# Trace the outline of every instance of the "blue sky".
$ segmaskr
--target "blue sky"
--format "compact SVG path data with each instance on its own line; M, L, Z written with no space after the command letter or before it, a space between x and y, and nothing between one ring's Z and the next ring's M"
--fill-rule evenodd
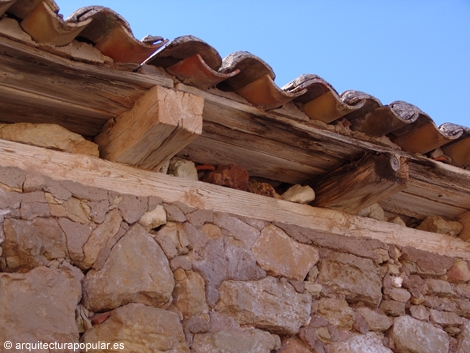
M360 90L379 98L384 105L396 100L403 100L415 105L431 116L438 125L447 122L470 126L470 0L408 0L342 1L338 0L320 1L279 0L263 1L210 1L180 0L166 1L136 0L132 1L108 0L56 0L65 18L76 9L90 5L100 5L110 7L124 17L130 24L136 38L140 39L149 34L162 36L171 40L179 36L190 34L198 37L214 47L222 57L239 50L249 51L265 60L274 69L277 85L282 86L304 73L317 74L334 86L339 93L348 89Z

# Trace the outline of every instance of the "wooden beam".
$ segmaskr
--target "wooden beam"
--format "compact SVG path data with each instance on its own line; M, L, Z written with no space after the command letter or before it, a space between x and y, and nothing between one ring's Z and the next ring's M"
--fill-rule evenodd
M137 196L157 196L167 203L179 202L190 207L229 213L240 216L254 218L270 222L275 221L300 226L319 234L376 239L388 244L396 244L402 246L409 246L434 253L470 260L470 243L454 237L407 228L396 224L381 222L372 219L351 215L338 211L293 203L183 178L178 178L107 161L90 156L70 154L17 143L9 141L0 140L0 167L16 167L26 171L44 175L56 180L69 180L89 186L97 187L121 193L131 193Z
M116 162L132 165L151 170L159 167L182 149L202 132L202 114L204 102L203 98L187 93L180 92L158 86L155 86L139 99L131 110L127 111L117 118L110 121L95 139L99 147L101 157Z
M385 153L379 155L367 154L358 161L350 164L344 165L332 172L324 176L319 182L311 184L316 193L316 197L312 204L316 206L329 208L355 214L361 210L375 203L377 203L404 189L408 180L408 166L405 159L393 154Z
M146 75L118 70L102 65L91 65L67 59L0 36L0 65L2 72L0 76L0 122L12 123L17 122L48 123L58 124L74 132L87 136L94 136L98 134L109 119L118 116L133 107L136 100L157 84L169 88L173 87L173 79L167 75Z
M203 134L181 151L181 155L189 156L192 160L205 164L216 164L226 161L234 162L247 169L250 175L273 179L293 184L306 184L315 177L320 176L341 165L357 159L365 153L391 153L407 159L409 167L409 182L406 189L394 194L383 201L381 205L391 212L418 218L424 218L431 214L454 219L470 207L470 171L444 164L420 155L408 153L361 134L337 133L336 127L305 119L305 114L287 105L281 109L263 112L248 104L240 96L214 89L207 91L177 83L176 89L203 97L205 101L203 116Z
M430 213L454 219L470 208L470 171L433 161L423 156L404 152L379 140L311 120L291 102L280 109L264 112L249 104L241 97L231 92L223 92L216 89L202 90L182 84L174 85L172 77L152 66L144 66L141 74L121 70L106 65L91 65L76 59L71 60L45 51L53 48L46 45L39 49L0 36L0 88L0 122L56 123L74 132L93 137L100 133L105 123L111 118L116 118L133 107L136 100L156 85L196 95L205 98L203 134L183 149L180 154L187 154L196 162L216 164L236 161L253 175L293 183L305 183L315 176L322 175L341 164L358 158L366 152L395 153L408 159L410 180L407 189L393 195L381 203L392 212L422 218ZM205 147L210 144L211 150Z

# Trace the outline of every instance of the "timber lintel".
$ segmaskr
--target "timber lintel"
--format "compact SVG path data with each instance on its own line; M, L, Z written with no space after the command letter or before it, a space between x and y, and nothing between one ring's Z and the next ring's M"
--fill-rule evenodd
M323 177L319 182L311 185L314 189L316 193L316 199L312 204L319 207L325 207L355 214L361 210L375 203L379 202L400 191L406 188L406 184L409 178L406 158L390 153L383 153L377 155L368 153L358 161L344 165Z
M137 100L133 108L114 119L110 119L102 131L95 139L99 147L102 158L112 161L131 165L151 170L157 169L176 154L194 139L202 133L202 115L204 102L203 98L187 93L177 91L159 86L155 86Z

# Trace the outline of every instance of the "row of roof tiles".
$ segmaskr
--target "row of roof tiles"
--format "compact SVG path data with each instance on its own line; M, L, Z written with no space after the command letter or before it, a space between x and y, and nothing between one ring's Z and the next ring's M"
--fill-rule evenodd
M117 62L154 65L162 68L186 84L205 89L216 87L222 90L235 92L260 109L267 110L278 108L292 100L309 118L329 123L341 118L349 120L351 129L378 137L386 135L405 151L425 154L441 147L446 161L463 168L470 166L470 128L447 123L438 127L429 116L414 105L399 100L384 106L376 97L359 91L349 90L339 94L328 82L313 74L302 75L281 88L274 83L275 75L271 67L260 58L247 52L235 52L222 59L219 54L212 46L193 36L183 36L169 42L161 37L149 36L140 41L135 38L128 23L111 9L99 6L85 7L77 10L65 20L58 14L59 8L53 0L0 0L0 15L6 14L17 19L24 30L38 43L51 43L57 46L64 46L76 39L90 43Z

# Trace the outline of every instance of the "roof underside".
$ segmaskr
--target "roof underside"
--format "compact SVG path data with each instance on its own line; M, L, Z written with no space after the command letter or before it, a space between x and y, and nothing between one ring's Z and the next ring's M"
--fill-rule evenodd
M250 175L291 184L312 184L340 166L356 161L368 153L391 153L408 159L409 177L407 187L380 202L389 213L421 219L431 214L454 218L470 209L470 172L465 170L470 164L470 128L447 123L437 127L430 117L412 104L398 101L385 105L369 94L352 90L339 94L328 82L313 74L303 75L281 88L274 83L274 73L270 66L261 59L247 52L236 52L222 59L216 50L198 38L187 36L168 41L160 37L147 38L141 41L134 38L128 23L111 9L100 7L81 8L64 21L58 14L58 6L51 0L0 0L0 63L3 72L0 76L0 121L9 123L20 122L56 123L91 138L99 134L108 120L119 116L132 108L135 102L151 88L157 85L201 96L205 99L202 134L180 151L180 155L202 164L221 164L236 163L246 168Z

